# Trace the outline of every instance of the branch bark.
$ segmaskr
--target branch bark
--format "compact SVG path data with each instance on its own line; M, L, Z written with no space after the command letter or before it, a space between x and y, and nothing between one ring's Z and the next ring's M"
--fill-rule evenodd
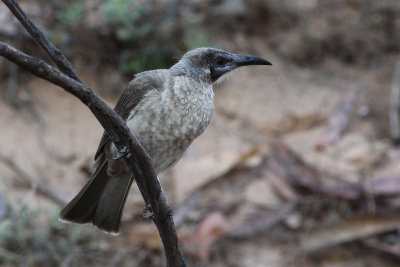
M172 213L166 202L165 196L153 168L150 157L137 139L131 132L125 123L117 113L111 108L96 94L93 91L83 84L70 64L62 54L44 35L26 15L14 0L2 0L10 9L36 41L51 57L61 71L54 68L41 59L32 57L3 42L0 42L0 55L20 66L23 67L33 74L54 84L59 86L65 90L78 98L89 108L106 131L118 149L122 150L127 148L129 153L126 154L125 159L135 177L135 180L146 203L150 204L154 216L153 219L156 225L162 240L168 266L186 266L178 240L172 216Z

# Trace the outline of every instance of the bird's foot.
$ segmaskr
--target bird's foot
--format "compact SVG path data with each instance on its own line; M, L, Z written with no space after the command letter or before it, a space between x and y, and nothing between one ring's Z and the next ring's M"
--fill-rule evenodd
M147 219L154 218L154 214L153 212L150 204L146 204L144 208L143 209L143 218Z
M122 149L118 149L118 153L111 159L116 160L118 160L122 158L127 158L131 156L131 155L127 147L125 145Z

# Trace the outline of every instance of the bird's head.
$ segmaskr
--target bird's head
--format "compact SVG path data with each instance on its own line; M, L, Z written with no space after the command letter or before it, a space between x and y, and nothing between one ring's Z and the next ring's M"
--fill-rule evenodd
M259 57L247 55L232 54L219 49L211 48L197 48L186 53L177 64L176 64L171 68L179 73L177 74L191 76L200 80L200 81L212 84L213 83L222 81L226 74L241 66L256 65L273 65L268 61Z

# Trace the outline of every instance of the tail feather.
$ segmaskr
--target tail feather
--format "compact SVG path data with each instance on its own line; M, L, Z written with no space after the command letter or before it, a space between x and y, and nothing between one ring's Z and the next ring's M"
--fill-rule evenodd
M67 205L60 213L60 218L62 221L66 221L74 223L91 223L100 229L112 233L118 233L123 210L129 190L133 180L133 178L130 172L124 172L116 176L109 176L107 173L107 160L104 159L100 164L97 172L93 174L91 178L77 195Z
M129 172L125 172L117 176L110 177L109 181L106 187L103 191L97 206L95 214L94 214L92 223L101 229L107 232L115 233L119 233L120 223L124 207L129 190L133 180L132 174Z
M81 190L63 209L60 213L60 219L76 223L89 223L92 219L102 192L103 192L106 187L108 183L108 179L106 171L107 167L107 163L105 159L99 167L97 172L93 174L89 181L85 185Z

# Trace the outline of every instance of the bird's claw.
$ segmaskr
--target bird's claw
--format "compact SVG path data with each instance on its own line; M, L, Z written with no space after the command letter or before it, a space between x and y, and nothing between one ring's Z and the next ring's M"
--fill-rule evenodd
M131 154L130 153L127 147L125 145L122 149L118 149L118 153L112 158L114 160L118 160L122 158L125 158L130 157Z
M147 219L154 218L154 214L151 208L151 205L150 204L146 204L144 208L143 209L143 218Z

